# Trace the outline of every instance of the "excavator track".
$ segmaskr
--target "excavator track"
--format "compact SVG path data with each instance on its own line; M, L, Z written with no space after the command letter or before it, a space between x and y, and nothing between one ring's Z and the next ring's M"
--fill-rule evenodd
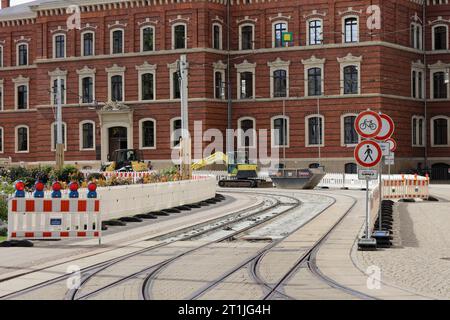
M237 180L220 180L219 182L219 186L225 188L257 188L258 186L258 181L256 180L241 180L235 179Z

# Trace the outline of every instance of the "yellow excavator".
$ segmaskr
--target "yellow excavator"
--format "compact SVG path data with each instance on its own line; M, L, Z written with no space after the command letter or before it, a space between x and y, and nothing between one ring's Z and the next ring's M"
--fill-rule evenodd
M258 165L249 161L246 152L232 152L227 155L221 152L216 152L210 156L192 164L192 171L199 170L207 166L215 164L223 164L227 166L228 178L219 181L219 186L231 188L237 187L244 188L255 188L260 187L267 183L266 181L258 178Z

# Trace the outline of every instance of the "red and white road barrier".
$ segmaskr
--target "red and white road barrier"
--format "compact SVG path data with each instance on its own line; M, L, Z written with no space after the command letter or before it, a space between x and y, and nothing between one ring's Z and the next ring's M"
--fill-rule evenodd
M9 199L8 222L8 240L27 239L51 239L74 238L101 238L101 226L100 203L100 199L77 199L15 198Z
M402 177L397 177L393 179L387 179L383 180L383 198L386 199L428 199L429 195L429 187L430 181L428 177L414 176Z

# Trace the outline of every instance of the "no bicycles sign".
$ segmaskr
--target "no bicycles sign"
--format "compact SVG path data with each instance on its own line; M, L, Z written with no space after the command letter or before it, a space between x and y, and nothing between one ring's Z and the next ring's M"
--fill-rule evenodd
M355 121L355 129L358 134L363 138L367 139L376 137L382 129L382 119L378 113L373 111L368 110L368 111L361 112L358 116Z

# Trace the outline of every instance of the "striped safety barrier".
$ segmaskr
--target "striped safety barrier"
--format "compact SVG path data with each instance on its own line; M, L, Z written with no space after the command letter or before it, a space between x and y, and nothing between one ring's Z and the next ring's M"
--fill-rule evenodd
M96 238L101 239L101 228L102 224L100 210L100 201L97 197L96 188L95 184L90 184L88 188L89 192L86 199L79 198L78 189L78 184L73 184L68 199L63 199L57 182L53 186L52 198L46 198L42 190L35 191L34 198L27 198L24 192L22 181L16 184L16 192L15 197L8 200L8 240L28 239L26 240L49 239L78 238Z
M429 189L430 179L427 177L414 176L413 178L407 177L403 177L399 179L387 179L383 180L383 199L428 199L429 195Z

